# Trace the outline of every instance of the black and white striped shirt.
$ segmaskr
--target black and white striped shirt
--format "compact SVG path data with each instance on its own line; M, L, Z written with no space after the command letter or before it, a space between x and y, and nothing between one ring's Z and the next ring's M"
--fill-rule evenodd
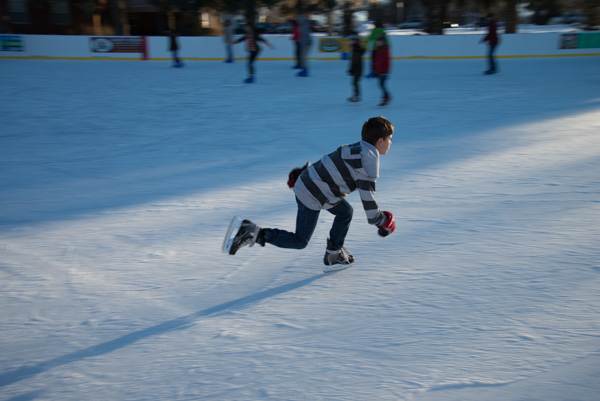
M367 142L361 141L356 143L339 147L336 151L324 156L321 160L309 166L300 176L294 188L295 195L306 207L313 210L328 209L334 207L348 194L358 189L359 193L369 224L380 224L385 217L379 208L374 197L376 190L375 186L379 171L379 153L375 147Z

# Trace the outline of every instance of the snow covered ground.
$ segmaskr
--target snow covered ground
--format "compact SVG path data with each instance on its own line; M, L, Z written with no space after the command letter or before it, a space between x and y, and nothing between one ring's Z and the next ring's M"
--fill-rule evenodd
M583 27L577 24L542 25L528 24L519 24L517 27L517 33L532 33L530 34L555 32L564 33L572 33L583 32ZM455 35L474 34L485 35L487 32L487 27L480 27L463 25L455 28L448 28L444 29L444 35ZM414 29L406 29L388 28L386 30L388 35L427 35L422 30ZM504 26L500 26L498 32L500 34L504 33ZM364 32L367 34L368 30Z
M289 62L258 62L258 83L244 86L245 63L192 62L182 69L171 69L168 62L1 60L0 119L0 400L345 400L500 401L515 400L598 401L600 380L600 57L499 60L501 74L484 77L485 60L395 60L390 85L394 100L386 109L376 107L380 93L375 80L362 80L364 103L351 106L344 101L351 94L345 61L312 62L311 78L296 78ZM220 253L221 241L230 218L237 214L263 225L293 229L296 207L286 183L288 170L359 139L362 122L383 113L396 127L391 152L382 157L377 196L380 206L395 213L398 229L385 239L367 224L357 193L348 197L356 212L346 244L357 260L351 269L327 275L320 272L331 216L325 211L310 245L302 252L271 247L243 249L234 257Z

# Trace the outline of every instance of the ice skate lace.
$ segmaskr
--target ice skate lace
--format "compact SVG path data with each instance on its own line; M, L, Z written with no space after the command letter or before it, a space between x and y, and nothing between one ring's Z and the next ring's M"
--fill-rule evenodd
M250 237L245 238L240 241L240 247L242 247L246 246L251 247L253 246L255 242L253 238L253 236L248 236Z
M328 250L329 258L330 262L334 262L344 264L349 264L350 262L350 254L349 250L345 247L343 247L336 253L330 253Z
M256 238L258 230L257 228L255 231L247 231L242 237L240 241L240 245L239 246L240 248L244 246L252 247L255 243Z
M350 259L350 254L349 250L345 247L342 247L339 254L345 261L349 261Z

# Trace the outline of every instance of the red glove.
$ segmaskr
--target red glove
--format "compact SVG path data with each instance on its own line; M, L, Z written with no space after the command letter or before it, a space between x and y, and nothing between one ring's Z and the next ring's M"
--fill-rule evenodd
M309 165L309 162L302 167L300 168L296 168L291 171L290 170L289 177L287 182L288 188L293 189L298 178L301 174Z
M378 233L380 236L385 237L394 232L395 228L396 228L394 218L391 212L385 211L383 211L383 213L386 217L386 218L382 224L376 226L379 228Z

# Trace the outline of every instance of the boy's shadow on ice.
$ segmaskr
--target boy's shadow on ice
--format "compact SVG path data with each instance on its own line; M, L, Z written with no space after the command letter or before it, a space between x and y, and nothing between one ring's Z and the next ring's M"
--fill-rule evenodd
M30 366L24 366L15 370L0 374L0 388L34 376L54 368L89 358L103 355L130 345L144 339L189 327L196 323L198 319L210 316L223 311L246 308L255 303L305 286L323 277L334 273L320 274L291 283L286 284L227 302L181 317L124 335L116 339L83 349Z

